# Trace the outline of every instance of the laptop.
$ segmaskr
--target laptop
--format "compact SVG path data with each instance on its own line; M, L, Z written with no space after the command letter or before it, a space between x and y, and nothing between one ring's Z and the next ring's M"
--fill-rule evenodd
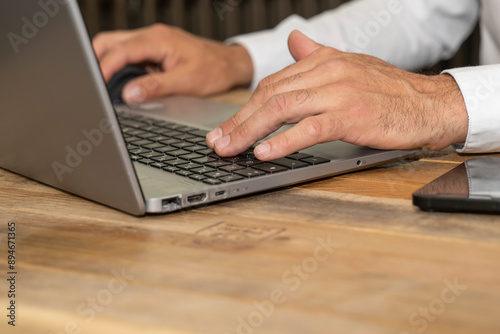
M357 170L408 156L415 151L383 151L337 142L322 144L273 162L257 161L250 150L234 158L222 159L205 146L205 135L237 111L236 107L189 97L172 97L133 107L121 104L113 105L100 71L85 24L76 0L41 0L37 1L1 1L0 6L0 90L2 94L2 109L0 125L0 167L46 184L136 216L170 212L302 182Z

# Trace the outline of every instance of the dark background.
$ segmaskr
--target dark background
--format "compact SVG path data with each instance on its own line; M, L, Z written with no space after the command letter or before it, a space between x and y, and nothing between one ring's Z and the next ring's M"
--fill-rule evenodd
M104 30L137 28L159 22L177 26L198 35L219 40L223 40L231 36L273 27L289 15L295 13L307 18L328 9L331 9L351 0L79 0L85 18L91 35ZM433 72L437 72L443 69L478 64L479 32L477 28L454 58L440 63L429 70Z

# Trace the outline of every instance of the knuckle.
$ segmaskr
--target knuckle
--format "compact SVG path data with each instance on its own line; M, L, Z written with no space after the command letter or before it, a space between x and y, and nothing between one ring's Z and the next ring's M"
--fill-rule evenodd
M267 76L269 77L266 77L259 82L256 89L258 91L260 91L264 89L272 83L271 78L271 76Z
M303 126L302 128L304 132L304 136L308 137L306 138L310 138L315 142L320 142L323 136L324 126L318 119L314 117L311 117L304 120Z
M162 23L155 23L150 26L150 30L157 32L159 32L164 33L164 32L169 30L169 27L166 25Z
M297 91L296 91L294 95L295 95L295 99L298 105L304 104L308 102L313 99L313 95L312 91L306 89L302 89Z
M281 95L276 95L272 97L269 101L270 101L271 112L279 119L283 122L287 113L290 104L287 96L283 94L279 94Z
M238 113L236 113L227 120L227 124L229 125L229 129L234 129L240 125L241 121L241 119Z
M147 96L150 96L159 94L161 90L161 81L159 77L154 75L149 75L144 77L143 77L140 82L140 86L142 87L144 91Z
M255 103L261 105L265 103L271 99L274 96L275 92L275 88L273 84L265 85L264 84L260 87L258 87L254 95L253 99ZM259 85L263 83L261 81L261 83Z
M243 139L245 142L248 141L254 141L254 137L253 132L251 126L246 122L244 122L240 124L237 129L238 129L237 133L239 138Z
M280 148L281 150L288 151L292 151L292 149L294 146L294 138L290 132L291 131L286 131L282 133L282 134L279 138L279 140L277 144Z

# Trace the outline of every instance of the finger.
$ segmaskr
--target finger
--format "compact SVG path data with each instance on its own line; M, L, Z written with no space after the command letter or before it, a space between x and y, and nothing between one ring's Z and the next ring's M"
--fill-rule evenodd
M297 62L276 73L269 76L262 80L257 87L257 91L271 84L298 73L310 70L316 67L327 59L333 57L333 56L342 54L342 52L333 48L323 46L310 39L302 33L300 31L294 30L290 35L288 40L289 50L294 58Z
M101 59L106 52L110 49L117 44L122 42L130 38L134 35L134 32L120 31L115 31L111 32L105 32L97 34L94 38L92 42L95 54L98 59Z
M162 48L144 38L137 37L125 41L116 45L110 49L108 51L102 58L100 62L103 75L106 81L108 81L120 70L127 65L132 64L137 64L145 62L160 63L164 60Z
M167 73L163 72L153 73L138 78L131 81L124 87L122 95L126 103L133 104L141 103L153 99L174 94L194 94L193 82L191 78L194 76L193 71L185 67L180 67Z
M255 92L248 103L229 119L207 135L207 145L214 150L215 142L232 131L250 117L255 112L275 96L289 92L304 90L313 87L319 87L334 82L333 75L324 75L322 68L317 67L303 73L300 72L289 77L284 78L277 82L270 84Z
M317 43L308 37L298 30L294 30L289 36L288 42L288 46L291 53L293 57L297 62L305 58L322 47L322 45Z
M306 118L290 129L278 134L256 147L254 151L256 158L263 161L269 161L281 158L312 146L319 143L324 143L330 141L341 140L345 135L345 128L340 119L335 118L334 114L324 114L313 116Z
M278 129L284 124L296 123L306 117L312 116L326 110L325 99L319 98L320 94L320 89L309 89L290 92L278 95L273 98L261 108L240 124L235 129L225 136L217 140L214 146L216 153L222 156L234 156L244 151L259 140L267 136Z

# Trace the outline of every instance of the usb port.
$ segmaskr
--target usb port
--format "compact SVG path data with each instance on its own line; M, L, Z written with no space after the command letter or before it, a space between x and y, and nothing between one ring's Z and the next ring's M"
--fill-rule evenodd
M215 192L215 196L217 197L224 196L226 193L226 191L217 191L219 192Z
M201 202L205 200L207 196L206 193L202 193L200 194L192 195L187 197L187 201L192 204Z
M174 211L178 209L182 206L180 197L173 197L175 198L171 198L162 200L162 209L167 212Z

